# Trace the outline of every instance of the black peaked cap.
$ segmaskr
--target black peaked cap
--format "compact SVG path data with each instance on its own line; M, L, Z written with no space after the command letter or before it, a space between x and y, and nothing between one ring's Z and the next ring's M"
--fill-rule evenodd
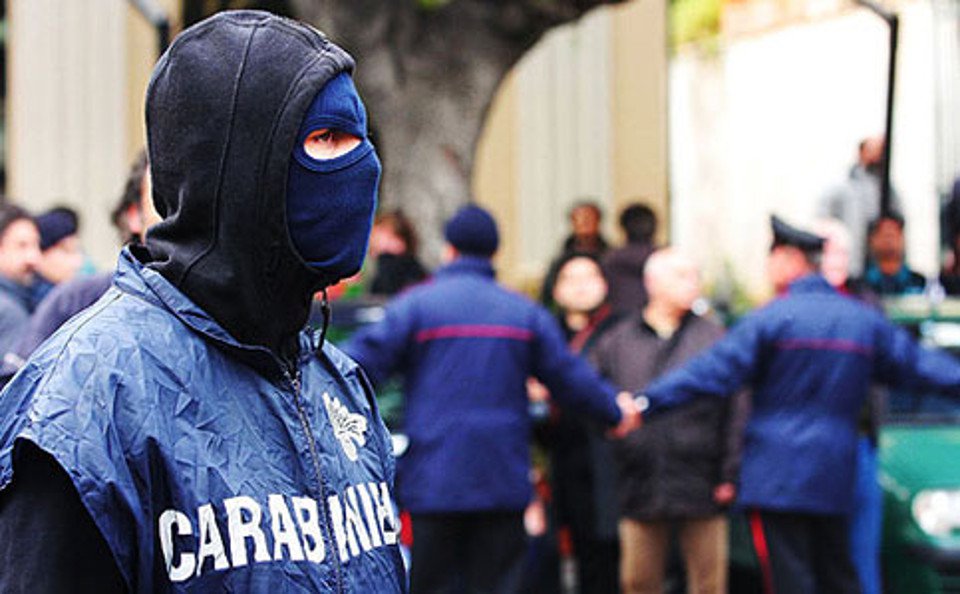
M825 239L812 233L799 229L788 224L775 215L771 215L771 224L773 235L773 246L792 246L800 249L806 252L817 252L822 250Z

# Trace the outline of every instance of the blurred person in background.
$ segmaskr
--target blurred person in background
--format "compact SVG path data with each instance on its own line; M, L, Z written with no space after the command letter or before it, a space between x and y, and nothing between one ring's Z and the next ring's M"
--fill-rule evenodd
M2 375L8 380L38 346L64 323L76 314L93 304L105 293L112 283L114 272L106 272L82 277L55 285L38 305L14 350L5 354ZM160 220L150 195L150 183L145 153L141 153L132 165L121 197L110 218L117 227L124 245L134 242L143 242L146 229Z
M818 272L823 238L790 226L774 216L771 221L774 239L768 259L768 275L779 297L740 320L722 339L684 365L663 375L644 389L649 418L696 399L729 395L746 384L752 387L752 409L746 428L738 502L747 509L766 594L859 593L861 585L850 560L848 521L855 491L858 435L858 417L874 383L942 391L960 397L960 363L947 353L921 348L905 330L887 321L878 310L838 293Z
M369 292L373 295L390 297L408 287L424 280L427 276L426 270L417 258L418 238L412 222L399 209L379 214L375 219L371 234L368 251L369 257L374 260L375 274L369 285Z
M619 592L619 548L617 529L614 468L609 464L613 451L602 426L572 411L555 407L541 433L549 452L555 528L561 533L568 531L577 570L578 592L599 594ZM553 289L553 299L557 308L557 315L571 351L585 357L600 337L620 319L606 301L608 286L601 266L596 256L573 252L562 257L558 264L557 279Z
M871 305L879 307L879 297L864 283L863 279L851 277L851 255L852 237L847 227L840 220L827 218L817 220L813 228L814 233L824 239L824 245L821 257L820 272L828 282L840 292L863 301Z
M35 304L33 290L33 286L36 276L35 271L41 258L40 247L40 235L35 221L27 211L10 203L0 205L0 353L7 353L17 344L29 322Z
M861 594L881 594L880 552L883 506L883 493L879 481L877 451L877 443L883 396L883 390L874 386L859 416L856 472L857 476L852 511L850 517L850 540L851 560L860 580ZM821 273L828 282L841 293L858 299L879 309L877 298L872 292L849 279L849 255L850 235L845 226L835 219L818 220L812 231L825 239L821 263Z
M119 201L111 212L111 222L119 232L121 245L127 245L135 241L143 243L147 228L161 220L153 205L147 155L145 150L140 150L130 166Z
M855 278L863 274L867 255L867 226L880 215L880 200L884 162L885 140L883 136L864 138L858 145L857 161L851 168L846 178L840 183L829 189L821 199L817 209L818 216L837 219L847 227L851 235L850 253L851 273ZM890 207L893 211L903 212L898 194L891 188L891 198Z
M568 220L570 227L570 234L564 239L559 252L550 262L541 290L541 302L549 307L553 305L552 296L558 265L565 255L571 253L579 253L592 255L598 258L602 258L609 248L609 244L601 234L601 227L603 212L599 204L591 200L581 200L573 205L568 212Z
M444 226L446 264L437 271L432 281L407 290L387 305L384 320L359 330L344 346L344 350L358 361L376 384L399 371L404 377L405 427L410 447L398 461L397 490L399 505L411 513L413 537L410 586L413 593L512 592L518 586L527 541L522 514L531 500L530 459L531 422L526 384L532 375L549 388L553 401L593 418L621 434L635 427L636 413L632 399L602 380L586 361L575 356L566 346L561 329L547 310L497 284L491 260L500 243L496 222L486 210L472 204L459 209Z
M743 429L747 403L743 394L726 399L699 399L647 420L644 427L614 445L617 486L621 548L620 581L624 594L662 594L673 532L677 533L686 571L687 591L693 594L724 594L727 589L728 525L725 511L735 500ZM598 340L590 357L602 374L618 385L638 392L665 371L678 367L718 340L724 333L721 325L692 312L695 301L701 297L700 273L694 262L673 248L664 248L653 253L647 261L644 279L649 300L641 313L622 320Z
M609 248L609 244L601 233L601 226L603 215L602 208L593 200L582 200L571 207L568 215L571 233L564 241L561 253L572 252L591 254L598 257L602 256Z
M625 245L607 252L603 257L602 262L609 284L609 302L614 311L628 313L640 311L646 303L647 298L644 283L643 269L648 257L655 250L654 239L657 228L657 216L650 207L641 203L635 203L626 207L621 214L619 222L626 239Z
M868 236L869 254L867 267L864 274L864 282L876 294L881 297L909 295L922 293L926 286L926 280L924 276L912 270L907 263L905 257L904 219L898 213L889 213L872 220L868 228Z
M946 293L953 296L960 295L960 177L956 177L952 186L950 198L942 208L942 228L946 239L947 249L939 279Z
M39 304L52 288L74 278L84 264L84 257L79 238L79 218L75 210L67 207L56 207L45 212L35 218L40 235L41 256L36 268L36 276L33 289L35 304Z

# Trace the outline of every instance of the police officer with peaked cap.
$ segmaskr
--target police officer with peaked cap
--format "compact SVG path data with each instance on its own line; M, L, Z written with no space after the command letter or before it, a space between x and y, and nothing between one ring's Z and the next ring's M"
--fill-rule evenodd
M721 341L682 367L653 382L645 389L650 415L696 398L729 395L747 383L753 388L752 414L746 426L739 501L749 513L751 532L760 562L766 591L780 594L829 592L856 593L860 588L849 557L846 517L852 505L856 461L857 415L874 381L901 387L935 389L960 396L960 363L946 353L920 348L904 330L890 323L879 312L835 291L817 271L823 239L772 217L773 240L767 270L779 296L770 303L744 317Z

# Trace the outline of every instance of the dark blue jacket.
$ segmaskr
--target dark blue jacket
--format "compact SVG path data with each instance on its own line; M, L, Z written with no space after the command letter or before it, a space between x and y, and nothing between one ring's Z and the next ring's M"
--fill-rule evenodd
M33 307L30 287L26 287L0 274L0 359L14 350L28 324Z
M651 413L705 395L730 395L745 383L753 387L753 409L746 428L739 500L745 506L805 513L843 514L851 510L856 460L857 416L873 381L909 388L934 388L960 395L960 364L946 353L923 349L902 329L890 323L877 310L837 293L821 276L813 275L794 281L786 295L744 318L719 342L685 366L653 382L645 391L652 404Z
M251 592L401 592L402 565L396 545L397 528L389 493L394 468L388 435L373 406L372 394L355 364L330 345L318 352L305 332L301 337L299 390L279 372L265 377L243 359L270 357L264 348L238 344L215 322L158 273L142 266L125 250L113 286L99 302L64 326L36 352L0 397L0 490L17 477L12 473L19 444L27 440L52 455L68 474L112 553L130 591Z
M398 492L401 505L415 513L463 511L522 510L530 499L529 458L530 421L525 383L531 375L541 380L559 403L573 407L611 425L620 419L613 388L603 381L587 363L569 352L558 324L546 310L521 295L505 290L495 282L493 270L488 259L464 256L438 271L432 281L409 290L388 305L384 321L359 331L344 348L378 381L397 371L404 373L406 404L405 430L411 441L408 451L398 462Z

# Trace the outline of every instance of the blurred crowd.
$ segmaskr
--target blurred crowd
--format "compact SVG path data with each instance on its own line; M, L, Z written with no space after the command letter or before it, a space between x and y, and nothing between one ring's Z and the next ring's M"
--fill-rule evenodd
M745 434L758 378L745 378L721 399L698 399L645 419L643 429L612 440L604 423L551 393L548 378L532 373L525 383L532 426L532 501L523 511L527 547L521 561L483 559L489 572L515 577L489 591L558 592L725 592L728 588L728 509L737 503ZM636 393L717 343L724 334L722 320L703 293L699 264L676 247L657 244L657 214L640 200L620 211L621 242L612 242L601 233L603 210L595 201L582 200L568 210L569 231L546 270L538 299L556 320L571 353L589 361L605 380ZM818 218L808 233L775 220L769 273L780 300L813 272L832 293L850 298L882 318L881 299L922 293L957 294L955 258L948 258L940 277L927 278L910 268L905 250L905 221L895 190L887 210L880 207L883 138L865 138L847 177L825 192L817 208ZM855 413L846 413L857 436L854 504L824 487L827 510L813 508L813 519L826 519L830 528L804 533L830 555L850 562L840 568L818 562L812 552L795 553L793 570L777 551L764 578L766 591L844 591L881 592L879 549L882 501L877 478L876 445L881 392L872 384L897 383L912 372L904 366L901 376L843 385L854 393L870 389ZM362 330L345 347L377 380L394 373L407 377L437 374L456 384L457 370L442 361L424 363L417 341L404 342L402 336L423 319L415 304L434 291L416 260L414 230L398 211L378 218L371 241L368 290L390 285L383 295L401 294L376 330ZM443 515L441 524L448 527L469 511L509 510L510 506L459 500L412 504L413 591L488 591L462 576L463 567L436 552L457 540L416 528L455 509L457 518ZM426 415L397 420L397 430L412 435L409 452L400 460L400 506L404 506L404 481L421 479L430 484L423 468L436 462L445 473L471 483L454 469L471 458L422 462L423 431L447 448L452 442L437 437L440 408L453 409L463 418L481 414L482 405L449 402L462 395L414 380L405 384L410 406L421 407L425 391L443 394ZM785 549L805 531L769 514L750 523L759 556L770 555L766 548ZM448 228L446 235L453 252L439 272L438 285L449 278L451 263L479 254ZM806 523L811 507L774 498L767 509L797 511ZM793 462L798 472L825 473L814 449L807 458ZM812 377L828 369L826 359L807 364L801 372ZM461 346L456 355L490 361L480 349ZM832 351L846 339L819 339L816 349ZM471 296L448 294L468 311L476 305ZM431 541L429 554L417 555L417 537ZM498 390L501 383L491 370L486 387ZM868 374L874 362L863 360L853 367ZM955 249L958 224L950 225L951 249ZM801 254L798 260L781 254L785 246ZM430 565L430 577L418 575L417 566ZM483 440L475 441L472 456L485 449ZM489 246L478 255L489 258L496 250ZM872 348L892 348L893 338ZM400 321L390 314L409 308ZM752 500L744 509L765 509ZM469 322L473 314L465 313L457 323ZM496 535L504 548L509 536ZM750 361L760 369L768 362Z
M619 212L620 242L602 236L603 209L595 201L582 200L568 210L569 232L546 268L539 294L531 300L497 286L492 263L500 242L496 220L478 205L462 208L446 223L444 264L432 273L421 263L416 225L400 210L380 211L373 224L364 270L330 289L335 311L360 298L386 303L385 313L360 326L342 345L379 385L400 381L404 413L388 420L410 445L398 451L398 504L405 517L404 543L411 548L413 592L664 592L719 593L728 591L728 510L737 504L742 490L741 462L763 438L744 439L768 402L755 400L771 362L720 353L743 380L702 389L723 398L694 398L660 412L651 407L639 430L624 426L633 397L707 352L723 342L726 329L702 288L700 264L675 246L658 244L658 215L640 199ZM896 193L885 211L879 201L883 138L864 139L848 177L823 195L816 224L806 232L773 218L770 279L784 302L814 275L836 292L878 313L882 298L935 291L960 295L960 183L947 209L948 257L939 278L927 278L910 268L905 248L905 219ZM97 273L83 253L78 213L62 206L34 215L8 199L0 209L0 346L7 380L64 321L95 302L110 286L112 273ZM771 499L775 512L796 512L805 522L812 513L832 524L829 540L819 540L831 555L848 558L861 592L878 594L880 501L876 473L877 398L869 397L846 413L858 435L856 504L815 509ZM138 241L158 216L152 206L147 159L138 157L111 216L122 244ZM801 533L780 518L758 517L753 534L760 559ZM765 585L794 581L788 565L796 562L824 581L832 570L796 552L775 558ZM800 468L821 463L814 455L788 463ZM822 369L808 359L799 373L814 374ZM471 548L455 549L449 543L475 541ZM828 350L848 343L832 338ZM771 510L752 500L748 509Z

